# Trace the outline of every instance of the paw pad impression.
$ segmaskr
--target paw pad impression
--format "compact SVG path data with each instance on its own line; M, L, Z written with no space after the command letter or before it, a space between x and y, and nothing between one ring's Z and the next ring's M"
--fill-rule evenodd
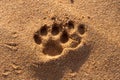
M36 31L33 37L34 40L36 44L41 45L43 46L42 53L46 55L53 56L60 55L64 49L65 48L76 48L81 42L82 38L81 36L85 33L86 29L85 28L85 24L80 24L76 26L75 25L74 21L70 20L68 22L64 24L62 23L54 23L50 26L45 25L41 27L38 31Z

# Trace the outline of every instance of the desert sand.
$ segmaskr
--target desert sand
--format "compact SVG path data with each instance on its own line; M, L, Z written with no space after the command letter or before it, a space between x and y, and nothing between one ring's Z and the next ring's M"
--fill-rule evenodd
M120 80L120 0L0 0L0 80Z

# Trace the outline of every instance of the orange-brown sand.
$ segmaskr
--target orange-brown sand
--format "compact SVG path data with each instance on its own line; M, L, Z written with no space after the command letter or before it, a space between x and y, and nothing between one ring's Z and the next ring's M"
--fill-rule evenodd
M120 0L0 0L0 80L120 80Z

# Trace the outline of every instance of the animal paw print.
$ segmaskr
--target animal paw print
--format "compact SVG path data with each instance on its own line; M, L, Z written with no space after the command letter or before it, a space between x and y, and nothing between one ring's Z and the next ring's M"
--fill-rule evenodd
M82 39L82 37L81 37L85 32L86 31L85 26L84 24L80 24L76 26L74 22L75 21L69 20L68 22L63 24L64 23L55 23L55 22L50 26L45 25L40 28L37 32L35 32L34 36L34 40L36 44L41 45L40 47L42 47L39 49L42 49L42 53L46 55L53 56L60 55L66 47L67 48L75 48L81 43Z

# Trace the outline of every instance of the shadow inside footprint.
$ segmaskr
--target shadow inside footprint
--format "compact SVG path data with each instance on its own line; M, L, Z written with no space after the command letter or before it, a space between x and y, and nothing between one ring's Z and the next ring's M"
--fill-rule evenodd
M34 33L34 37L33 37L36 44L41 44L41 38L37 32L35 35Z
M85 24L79 24L78 28L78 32L82 35L86 32L85 29L86 31L85 26Z
M48 55L53 56L60 55L62 53L63 49L61 45L60 46L59 42L53 40L49 40L44 46L43 53Z
M71 48L76 48L81 42L82 38L76 34L72 34L70 37L73 41L71 44Z
M55 60L50 61L45 63L39 62L41 63L33 63L38 66L36 67L37 66L32 66L31 69L36 73L32 76L38 78L40 80L61 80L61 79L63 76L65 71L69 69L73 72L77 72L79 69L84 63L88 58L92 47L89 45L85 45L79 48L80 49L73 50L69 50L68 54L61 57Z

